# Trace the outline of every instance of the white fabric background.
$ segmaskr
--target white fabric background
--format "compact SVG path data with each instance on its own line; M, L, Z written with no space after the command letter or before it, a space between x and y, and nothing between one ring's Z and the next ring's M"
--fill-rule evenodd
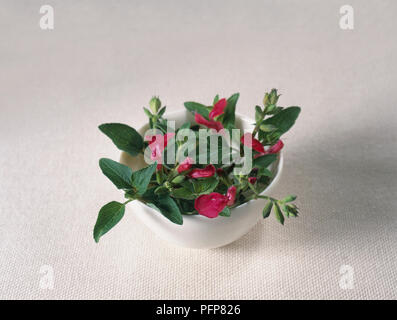
M75 299L80 298L167 299L277 299L396 298L397 274L396 164L397 82L397 2L348 0L355 10L355 30L345 32L339 28L339 8L345 1L195 1L191 0L141 1L10 1L1 1L0 26L0 298ZM121 200L122 196L100 172L97 162L100 157L119 158L119 152L96 127L102 122L124 122L137 127L146 120L142 110L153 94L158 94L170 110L178 110L187 99L210 103L214 95L228 96L235 92L241 93L237 111L253 117L253 108L272 87L280 88L282 105L301 105L303 110L297 125L286 137L284 174L274 195L297 194L302 213L300 218L280 226L273 217L259 224L242 239L224 248L202 251L174 248L159 240L135 219L134 212L128 211L121 223L96 245L91 237L99 207L111 200ZM53 5L55 12L55 31L42 31L38 26L41 4ZM40 268L45 264L54 268L54 290L40 290ZM354 267L354 290L342 290L339 286L341 265Z

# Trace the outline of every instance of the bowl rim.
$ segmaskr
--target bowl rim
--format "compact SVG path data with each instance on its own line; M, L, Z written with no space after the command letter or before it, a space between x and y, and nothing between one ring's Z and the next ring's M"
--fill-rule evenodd
M274 164L275 166L274 170L275 174L273 178L269 184L260 194L261 195L270 191L277 182L279 181L283 167L284 161L283 151L278 152L278 158ZM184 219L199 219L207 221L209 218L202 215L196 214L186 214L182 213ZM177 110L167 113L167 117L179 116L182 114L188 114L188 111L183 109L184 110ZM235 114L236 118L238 118L243 121L251 123L255 121L254 120L237 112ZM230 208L231 212L235 209L239 209L247 205L253 201L256 201L256 199L252 199L244 203L243 203L236 207ZM142 135L144 129L148 126L147 122L136 130ZM139 203L149 209L155 211L154 209L139 201ZM120 155L125 154L123 150ZM121 161L121 155L120 158Z

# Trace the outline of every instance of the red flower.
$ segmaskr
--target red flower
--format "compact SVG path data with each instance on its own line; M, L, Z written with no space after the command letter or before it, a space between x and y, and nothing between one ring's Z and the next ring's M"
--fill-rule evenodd
M201 124L209 128L215 129L217 131L224 129L224 128L221 122L216 121L212 120L208 120L198 113L195 113L195 121L199 124Z
M215 167L211 164L209 165L208 165L203 169L197 169L199 168L194 169L190 172L188 176L191 178L201 178L210 177L214 175L216 171Z
M231 186L228 190L226 196L219 193L215 192L205 195L202 195L197 198L194 205L198 213L205 216L209 218L214 218L218 216L221 211L227 206L233 205L235 201L236 192L237 188L235 186Z
M277 143L272 146L267 150L266 149L266 154L272 154L277 153L282 149L284 145L282 141L283 140L278 140Z
M227 200L227 206L230 206L234 204L236 195L237 188L233 185L232 186L228 188L226 196Z
M244 145L249 147L262 154L262 153L264 154L265 153L264 146L258 140L253 137L251 133L245 133L241 138L241 143Z
M188 157L182 162L181 162L177 169L177 170L179 174L185 171L190 169L193 163L193 159L192 159L189 157Z
M168 133L164 135L164 136L160 134L157 134L153 136L147 136L146 135L145 140L150 140L149 145L149 147L151 151L151 159L158 162L157 169L161 168L162 157L162 153L167 145L168 144L168 140L173 137L176 133Z
M249 183L254 184L255 184L255 183L257 180L257 178L255 177L249 177L248 180Z
M227 105L227 101L224 97L223 99L219 100L214 106L212 110L209 114L209 118L212 120L216 117L224 113L224 109L225 109Z
M259 153L254 156L254 159L267 154L272 154L277 153L282 149L284 145L282 141L278 139L277 143L270 147L269 149L265 150L263 145L257 139L253 138L251 133L245 133L241 138L241 142L242 144L251 148L258 152Z
M194 207L200 215L203 215L209 218L214 218L218 216L221 211L226 207L228 201L227 197L219 193L213 192L214 193L199 196L195 201Z

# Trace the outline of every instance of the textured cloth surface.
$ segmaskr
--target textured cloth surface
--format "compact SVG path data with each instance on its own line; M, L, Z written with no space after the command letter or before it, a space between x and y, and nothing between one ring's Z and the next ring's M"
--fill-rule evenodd
M0 15L0 298L7 299L108 299L112 298L133 299L310 299L395 299L397 292L397 228L396 209L397 147L396 143L397 101L397 18L397 3L393 1L348 1L355 11L355 30L342 30L339 26L341 1L175 1L45 1L55 9L55 30L44 31L39 28L39 9L43 1L2 0ZM256 225L251 232L231 245L218 249L204 251L175 248L159 240L128 211L119 225L95 245L91 234L99 208L110 200L122 201L123 195L99 172L99 157L119 158L119 152L97 128L98 123L122 121L138 128L146 119L142 110L154 93L172 110L179 110L187 100L210 102L217 93L224 97L240 91L238 112L252 117L255 104L260 104L264 92L274 87L282 92L280 105L301 105L303 109L300 119L284 140L285 165L282 178L273 195L297 194L302 217L279 224L272 217ZM53 269L53 289L49 290L40 282L49 274L45 266ZM346 275L354 286L343 286Z

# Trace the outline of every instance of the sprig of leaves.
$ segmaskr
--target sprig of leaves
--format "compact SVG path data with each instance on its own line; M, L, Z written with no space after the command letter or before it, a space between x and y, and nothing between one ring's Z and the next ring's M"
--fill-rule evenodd
M157 163L155 163L138 171L133 172L129 167L110 159L102 158L99 162L99 166L106 177L119 189L124 189L126 196L129 200L126 203L136 199L141 199L141 196L146 192L152 176L155 171ZM106 233L120 221L124 214L125 204L113 201L104 206L100 211L98 217L94 230L94 239L98 242L101 236Z
M152 129L158 129L164 133L166 133L167 127L167 122L163 117L164 114L166 110L166 106L162 106L160 99L158 97L154 97L150 100L149 105L151 110L150 112L148 108L143 107L145 114L148 116L149 120L149 127Z
M255 106L255 127L253 131L253 137L258 133L259 140L265 145L272 145L278 141L282 135L288 131L293 126L301 111L300 107L292 106L293 107L284 108L277 105L280 95L278 94L276 89L272 89L270 93L266 93L263 101L264 107Z

